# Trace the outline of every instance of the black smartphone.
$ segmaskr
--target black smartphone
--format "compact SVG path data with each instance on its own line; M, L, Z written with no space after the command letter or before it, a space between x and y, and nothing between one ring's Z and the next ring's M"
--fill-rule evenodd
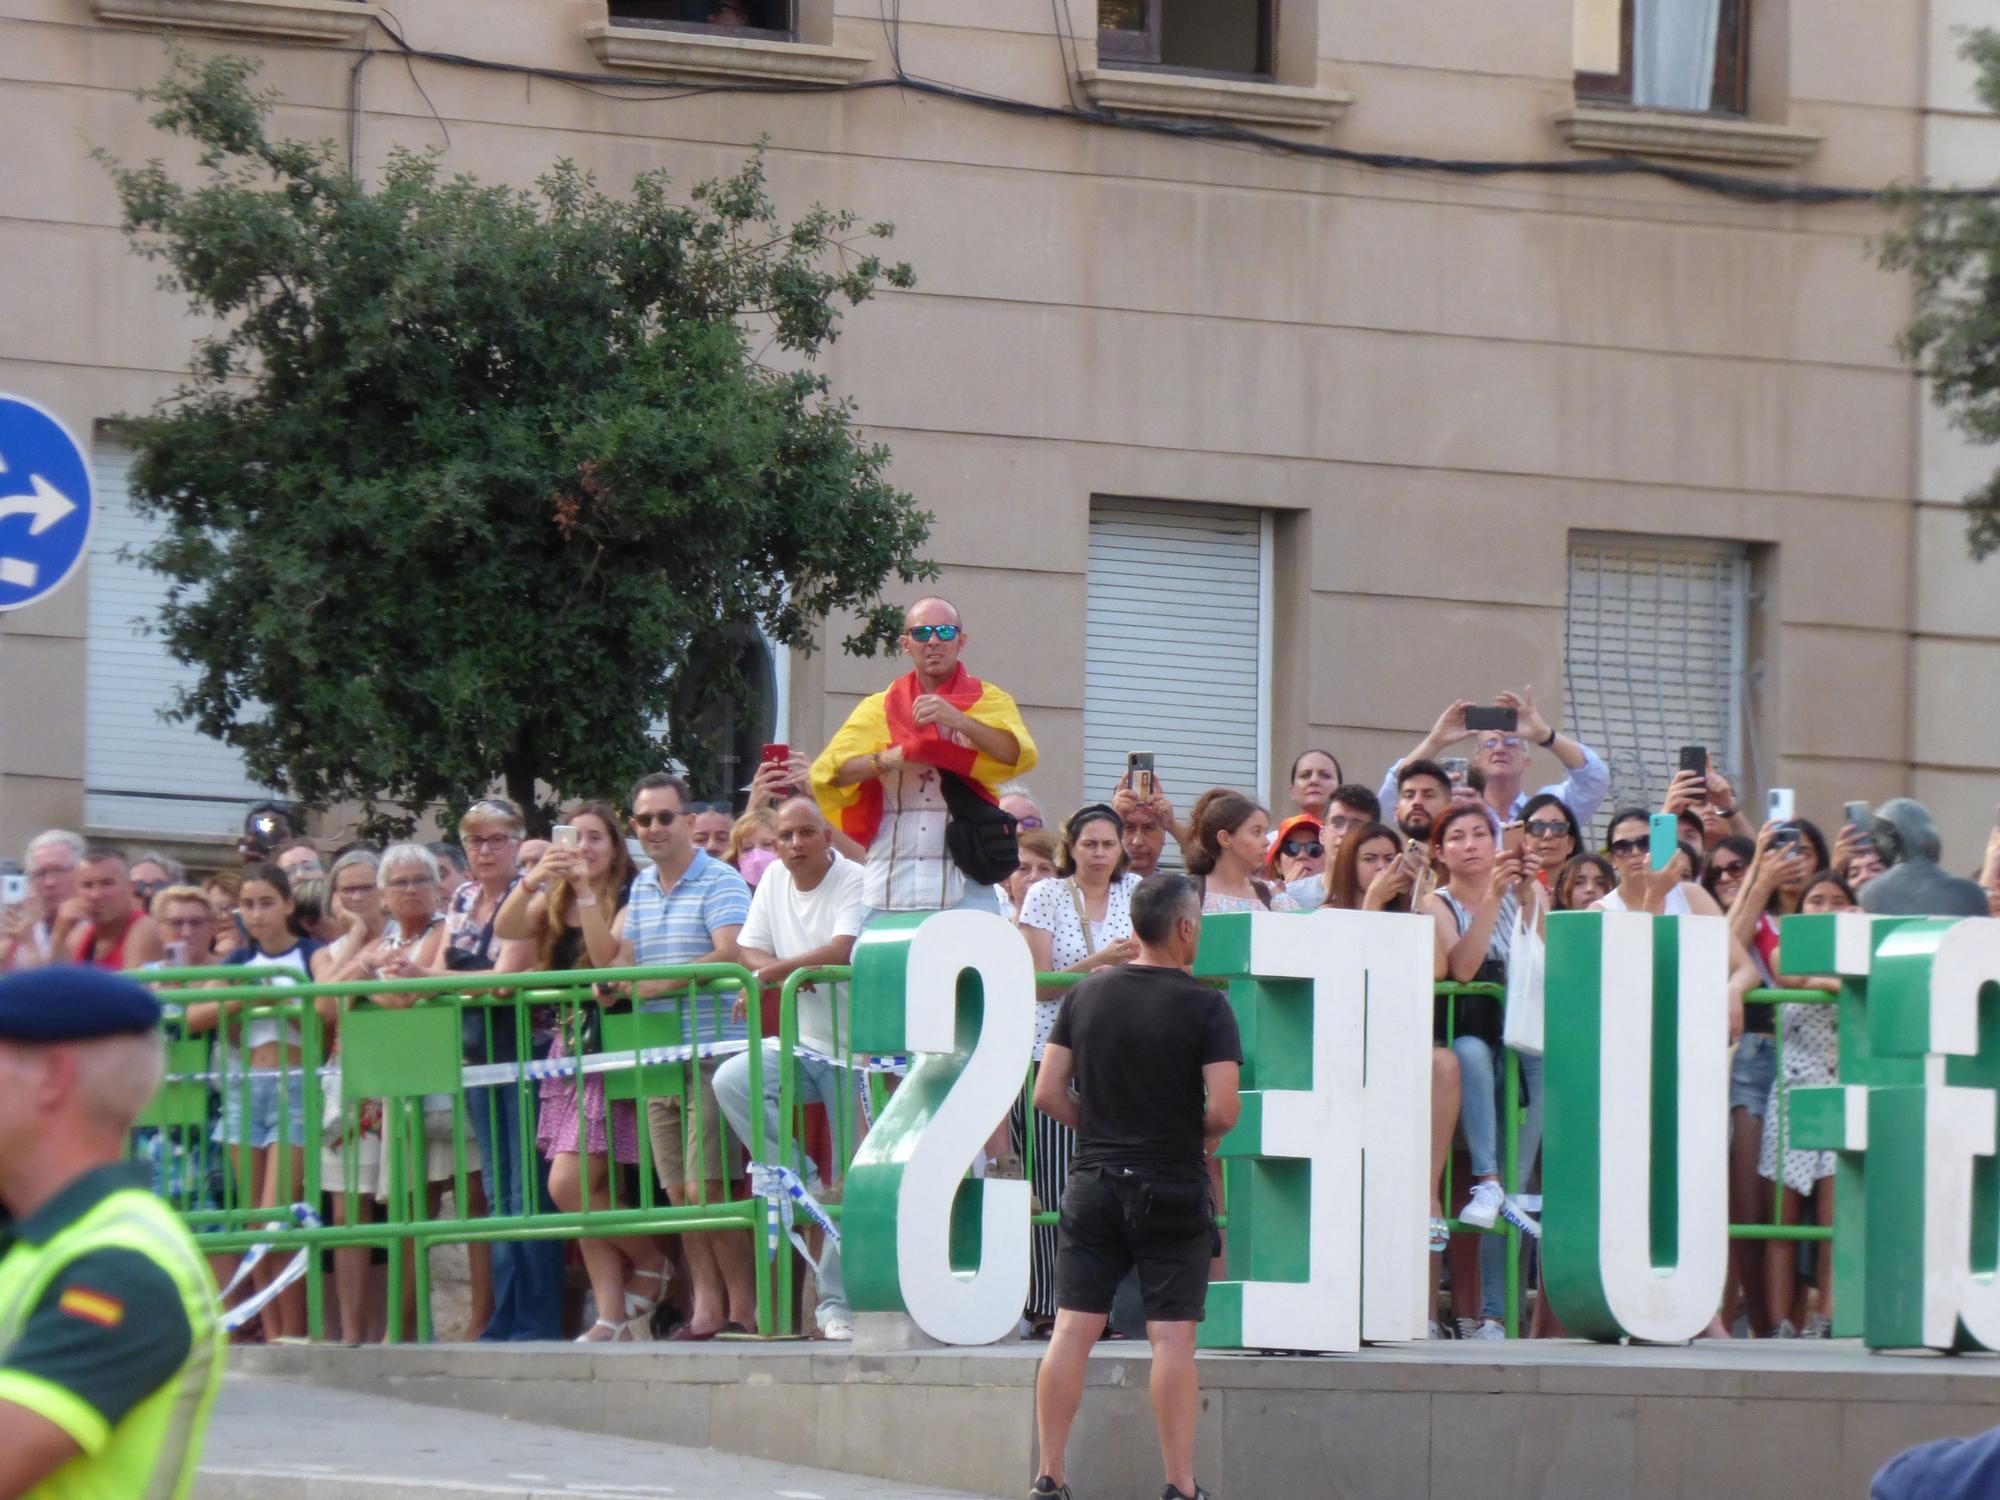
M1468 731L1478 732L1489 731L1514 732L1518 730L1518 711L1513 708L1473 706L1465 711L1465 725Z
M1153 752L1130 752L1128 756L1128 786L1142 804L1150 802L1154 794L1154 768L1155 760Z
M1680 748L1678 767L1679 772L1693 772L1706 777L1708 769L1708 755L1705 747L1698 745L1688 745Z

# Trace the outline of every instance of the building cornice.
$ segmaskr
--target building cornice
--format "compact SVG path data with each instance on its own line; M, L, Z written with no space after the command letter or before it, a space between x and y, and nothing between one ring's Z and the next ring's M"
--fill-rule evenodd
M1823 138L1817 131L1705 114L1640 109L1612 104L1580 103L1552 116L1556 131L1571 148L1621 154L1680 158L1745 166L1786 168L1799 165L1817 150Z
M318 43L360 45L379 13L375 7L350 0L93 0L93 12L99 20Z
M1077 74L1084 91L1098 109L1117 113L1200 119L1218 119L1269 127L1320 129L1336 125L1352 102L1352 95L1336 90L1152 70L1084 68Z
M873 57L866 51L829 45L741 37L728 34L591 22L584 27L585 40L602 66L667 78L706 81L839 84L860 79Z

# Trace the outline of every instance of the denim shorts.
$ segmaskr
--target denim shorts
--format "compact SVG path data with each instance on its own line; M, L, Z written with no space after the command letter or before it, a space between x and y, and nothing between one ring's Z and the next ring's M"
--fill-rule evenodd
M220 1081L223 1111L216 1139L227 1145L261 1148L276 1145L279 1135L279 1105L281 1080L285 1091L285 1139L288 1146L306 1146L303 1073L294 1068L282 1080L275 1076L252 1076L247 1085L248 1122L244 1118L246 1085L240 1076L226 1074Z
M1738 1043L1733 1062L1730 1083L1730 1107L1741 1108L1760 1118L1765 1115L1776 1073L1775 1037L1768 1033L1746 1033Z

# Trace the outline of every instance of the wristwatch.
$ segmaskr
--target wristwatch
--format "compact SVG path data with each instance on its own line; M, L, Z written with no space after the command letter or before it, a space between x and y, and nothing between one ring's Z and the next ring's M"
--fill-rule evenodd
M1539 748L1547 749L1552 747L1558 737L1558 732L1552 727L1547 738L1544 740L1537 742Z

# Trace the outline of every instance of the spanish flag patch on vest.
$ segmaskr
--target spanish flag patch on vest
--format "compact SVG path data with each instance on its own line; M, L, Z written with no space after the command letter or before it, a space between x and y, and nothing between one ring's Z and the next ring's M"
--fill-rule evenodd
M71 1287L64 1290L58 1301L58 1309L61 1313L80 1318L106 1328L114 1328L122 1322L125 1311L123 1302L118 1298L83 1287Z

